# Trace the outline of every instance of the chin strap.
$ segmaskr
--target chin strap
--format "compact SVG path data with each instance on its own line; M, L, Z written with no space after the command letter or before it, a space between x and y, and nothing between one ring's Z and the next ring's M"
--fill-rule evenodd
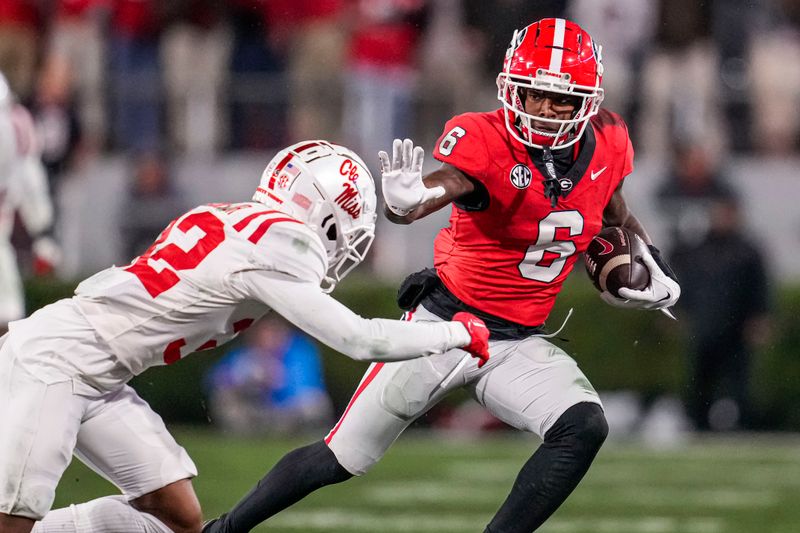
M557 207L558 199L562 192L561 186L558 180L556 173L554 159L550 147L543 147L543 159L544 165L547 171L548 175L543 181L545 197L549 199L552 207L553 208Z

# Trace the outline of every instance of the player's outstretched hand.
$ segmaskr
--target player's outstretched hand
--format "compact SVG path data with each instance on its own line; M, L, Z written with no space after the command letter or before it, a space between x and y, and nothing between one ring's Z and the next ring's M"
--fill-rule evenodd
M453 316L452 320L463 324L470 336L471 340L470 344L461 348L479 360L478 365L479 369L487 362L490 356L489 351L489 331L484 322L479 318L470 313L461 311L457 313Z
M422 168L424 157L424 149L418 146L414 147L413 141L409 139L401 140L396 138L393 142L393 155L390 163L388 152L380 151L378 155L380 160L382 177L382 190L385 202L390 210L400 216L404 216L427 201L441 197L445 194L445 189L440 186L427 189L422 179Z

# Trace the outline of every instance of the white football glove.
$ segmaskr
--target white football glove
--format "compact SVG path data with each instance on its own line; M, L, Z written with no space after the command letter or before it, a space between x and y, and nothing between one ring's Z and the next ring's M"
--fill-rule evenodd
M422 167L424 156L424 149L420 147L415 147L410 139L401 140L396 138L393 142L393 156L390 165L389 156L384 150L379 152L382 176L382 190L384 199L389 209L394 213L400 216L404 216L427 201L441 197L446 193L445 189L440 186L430 188L426 187L422 180Z
M674 318L667 309L676 303L681 293L680 285L663 271L652 254L648 252L641 257L650 274L650 283L644 290L636 290L628 288L620 288L618 292L621 297L617 297L606 291L601 292L601 298L607 303L617 307L648 310L660 309L668 316Z

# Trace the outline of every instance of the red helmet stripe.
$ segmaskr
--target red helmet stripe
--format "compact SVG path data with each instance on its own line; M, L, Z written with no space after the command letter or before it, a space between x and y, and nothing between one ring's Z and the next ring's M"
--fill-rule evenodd
M278 164L275 168L270 177L268 184L268 189L274 189L276 179L285 166L294 155L291 153L287 153L284 157Z
M561 73L561 69L563 57L563 50L565 38L565 32L566 20L559 18L555 19L554 38L551 50L551 57L549 71L557 73Z
M301 152L307 149L318 146L321 146L321 144L317 142L310 142L312 143L307 143L300 146L295 149L296 152Z

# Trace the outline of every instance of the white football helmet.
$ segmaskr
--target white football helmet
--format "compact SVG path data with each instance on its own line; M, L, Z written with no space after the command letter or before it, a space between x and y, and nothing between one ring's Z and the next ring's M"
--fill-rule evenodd
M268 164L261 177L260 183L252 199L281 211L303 222L316 232L325 246L328 258L328 269L322 287L327 293L365 258L374 238L377 203L373 178L361 158L348 148L321 140L310 140L297 143L278 152Z

